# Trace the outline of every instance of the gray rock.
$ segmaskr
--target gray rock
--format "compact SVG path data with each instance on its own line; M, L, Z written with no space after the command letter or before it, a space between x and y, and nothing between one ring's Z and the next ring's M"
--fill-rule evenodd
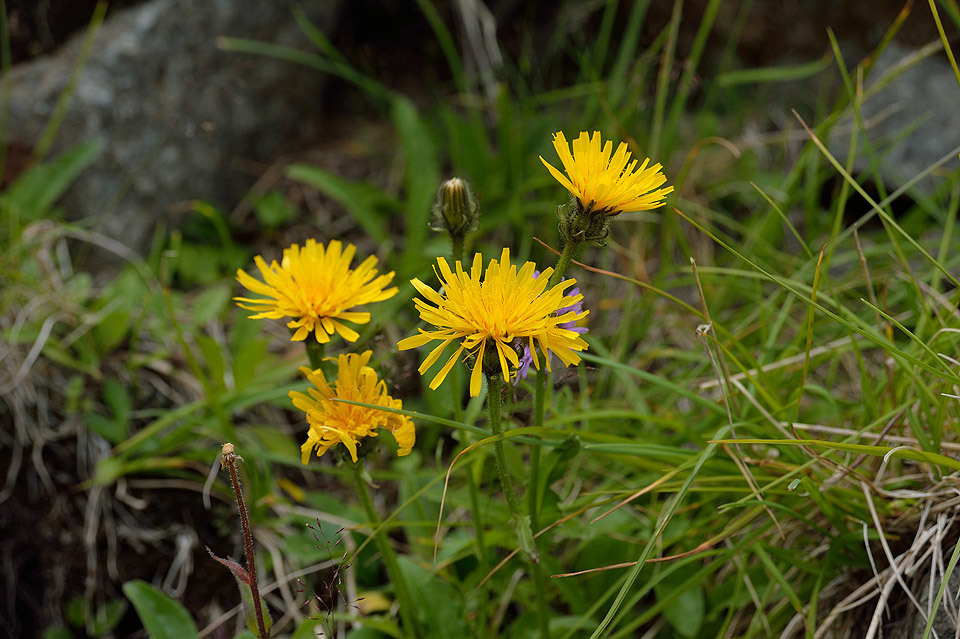
M947 61L935 54L905 68L889 83L867 99L862 106L862 116L868 127L867 134L875 153L881 158L880 171L888 185L897 188L927 168L960 144L960 109L957 105L957 81ZM866 84L865 91L869 92L878 87L883 76L900 65L908 62L915 52L892 42L879 58ZM853 120L852 116L842 120L839 126L830 137L830 151L843 163L848 150L850 130ZM858 172L870 167L861 140L854 168ZM935 178L927 177L916 185L922 193L929 194L936 186ZM957 166L957 161L955 157L945 165L949 169ZM900 135L905 131L910 131L907 136Z
M954 570L949 577L947 588L935 614L931 637L942 639L954 639L960 631L957 621L957 615L960 608L960 570ZM888 629L889 639L921 639L926 625L926 620L918 612L914 606L910 605L904 619L894 622ZM931 568L928 564L922 574L913 580L913 590L923 610L929 610L943 580L938 578L931 593L929 585ZM943 552L948 553L944 559L944 563L948 562L952 546L944 544Z
M227 210L237 203L256 176L238 171L238 163L271 163L286 142L308 140L318 126L324 74L294 63L220 50L216 42L219 36L234 36L314 50L290 14L293 3L285 0L155 0L111 15L98 33L92 55L84 68L51 155L82 141L100 138L106 143L104 153L76 182L62 202L70 219L91 221L97 229L141 251L149 246L157 221L178 222L188 200L203 199ZM52 114L82 47L81 33L53 54L12 68L11 135L16 143L35 146ZM306 13L321 30L330 30L343 0L317 0L307 4Z

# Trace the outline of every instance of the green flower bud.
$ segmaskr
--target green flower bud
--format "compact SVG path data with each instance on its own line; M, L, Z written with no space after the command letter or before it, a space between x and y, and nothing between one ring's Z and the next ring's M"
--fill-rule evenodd
M430 225L431 229L435 231L445 231L453 238L462 238L466 233L477 229L479 214L479 206L466 180L455 177L443 182L438 190L436 201L432 209L433 214Z

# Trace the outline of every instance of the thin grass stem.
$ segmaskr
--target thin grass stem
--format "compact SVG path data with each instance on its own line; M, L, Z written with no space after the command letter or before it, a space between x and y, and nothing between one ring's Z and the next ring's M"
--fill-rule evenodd
M396 554L380 525L380 518L372 501L360 463L346 463L351 469L358 495L371 526L374 530L373 536L380 552L399 604L399 611L404 635L410 637L418 637L422 636L416 624L413 602Z

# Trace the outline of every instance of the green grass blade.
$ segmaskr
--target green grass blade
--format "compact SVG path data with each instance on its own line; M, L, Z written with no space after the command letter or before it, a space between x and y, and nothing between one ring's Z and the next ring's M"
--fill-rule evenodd
M297 164L287 167L286 174L289 178L306 184L331 197L349 211L359 225L382 246L390 242L386 227L387 218L399 209L399 204L392 198L375 187L365 183L350 182L315 166Z
M960 470L960 461L937 453L918 450L902 446L894 447L845 443L808 439L800 439L796 440L788 439L733 439L729 440L718 440L712 443L723 444L731 444L738 443L742 445L757 444L776 446L784 445L789 446L808 446L880 457L890 457L922 462L941 466L953 471Z
M37 143L34 150L34 156L38 159L43 159L49 150L64 119L81 73L92 51L95 40L104 19L108 4L105 0L102 0L96 5L78 55L65 88L59 97L52 114Z
M810 78L829 68L832 63L832 57L828 55L820 59L812 62L796 65L736 70L721 74L717 80L719 87L732 87L738 85L777 82L787 82Z
M937 617L937 612L943 596L949 585L951 576L960 558L960 542L959 540L944 572L941 583L931 609L923 632L922 639L928 639L930 635L935 621Z
M928 0L929 5L945 52L948 58L958 84L960 86L960 68L958 68L957 62L953 53L938 12L934 0Z
M402 259L403 273L408 274L415 272L424 261L423 248L426 239L431 208L440 180L440 168L437 151L429 128L412 101L403 97L398 97L394 100L392 118L400 137L406 163L404 183L405 187L405 245Z
M628 572L623 585L607 612L604 618L591 635L589 639L598 639L608 633L610 623L618 612L625 599L639 576L647 561L653 554L657 546L656 542L660 538L702 467L713 455L716 449L717 442L710 442L699 455L695 465L681 487L661 512L655 529L636 563ZM729 427L725 426L718 431L716 437L729 431Z
M466 92L468 89L461 59L453 38L432 0L416 0L421 11L431 27L448 63L456 85L460 90Z
M221 37L216 42L222 50L265 56L301 64L341 78L353 84L371 96L385 103L392 102L393 91L375 79L358 71L348 64L296 49L280 45L241 38Z
M669 84L672 73L677 42L682 14L683 0L674 0L673 11L668 29L668 34L657 79L653 118L651 126L651 137L648 156L659 158L661 141L664 136L664 122L666 105L669 91Z

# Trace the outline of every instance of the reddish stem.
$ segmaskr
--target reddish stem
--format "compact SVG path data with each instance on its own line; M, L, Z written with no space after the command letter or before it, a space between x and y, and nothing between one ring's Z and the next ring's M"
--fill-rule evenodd
M229 468L233 487L238 504L244 539L244 550L247 561L247 568L250 578L250 586L259 632L259 638L264 639L269 639L264 623L259 593L252 535L235 462L239 457L234 454L233 444L225 444L223 448L223 458L221 462L221 468L225 467Z

